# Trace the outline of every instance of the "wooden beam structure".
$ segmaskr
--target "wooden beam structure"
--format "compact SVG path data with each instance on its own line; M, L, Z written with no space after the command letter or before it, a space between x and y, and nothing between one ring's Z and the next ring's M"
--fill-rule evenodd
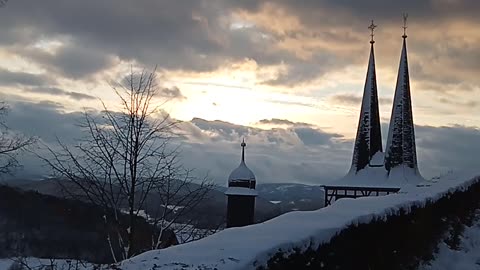
M370 187L348 186L341 186L323 185L325 192L325 206L331 205L335 201L342 198L354 198L372 196L381 196L388 195L392 193L397 193L401 189L397 187Z

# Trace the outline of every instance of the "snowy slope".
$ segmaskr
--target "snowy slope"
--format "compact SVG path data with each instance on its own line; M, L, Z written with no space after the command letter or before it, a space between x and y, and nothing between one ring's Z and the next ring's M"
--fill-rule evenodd
M435 255L435 259L427 265L422 266L419 270L448 270L452 269L459 270L480 270L480 208L477 212L477 218L475 223L470 227L466 227L466 228L461 239L460 245L458 250L453 250L444 242L440 244L439 251Z
M403 188L401 193L380 197L366 197L354 200L350 199L339 200L331 206L314 211L296 212L288 213L263 223L241 228L230 228L201 240L159 251L150 251L123 262L119 265L122 270L150 269L156 267L155 269L253 269L266 263L271 256L280 251L286 254L292 253L296 250L316 249L320 244L327 242L337 233L351 224L368 223L374 218L383 218L396 213L401 209L408 212L412 206L424 206L427 200L437 200L447 193L463 189L480 180L479 176L475 178L470 175L458 175L450 174L442 178L436 183L424 187L408 186Z

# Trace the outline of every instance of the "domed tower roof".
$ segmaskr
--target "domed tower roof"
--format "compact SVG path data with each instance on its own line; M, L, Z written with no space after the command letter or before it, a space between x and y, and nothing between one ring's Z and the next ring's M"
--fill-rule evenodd
M244 180L251 181L256 181L255 176L253 172L249 169L245 163L245 150L246 144L244 140L241 142L242 152L241 162L239 166L231 172L231 173L228 178L229 183L233 181L240 181Z
M255 180L255 176L253 172L248 168L244 162L241 162L241 163L237 168L232 171L228 179L229 181L244 180Z

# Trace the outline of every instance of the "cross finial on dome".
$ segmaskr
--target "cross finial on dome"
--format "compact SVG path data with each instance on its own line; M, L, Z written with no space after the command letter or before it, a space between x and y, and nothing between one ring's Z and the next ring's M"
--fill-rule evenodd
M408 13L403 13L403 26L404 32L402 37L405 39L406 38L407 38L406 32L407 26Z
M378 26L374 24L374 20L371 20L371 25L367 28L371 30L371 35L370 33L371 39L370 43L372 44L375 43L374 38L374 29Z
M245 150L246 144L244 138L243 139L241 144L242 150L242 160L240 161L244 162L245 160Z

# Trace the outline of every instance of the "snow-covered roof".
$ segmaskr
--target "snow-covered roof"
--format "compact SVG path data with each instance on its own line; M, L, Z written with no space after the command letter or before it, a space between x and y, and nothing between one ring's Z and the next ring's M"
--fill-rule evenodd
M241 180L255 180L255 176L253 172L247 167L244 161L242 161L238 167L232 171L228 179L230 183L230 181Z
M379 167L384 165L384 153L382 152L378 152L373 155L371 159L369 165L373 167Z
M421 185L425 180L418 171L412 169L406 166L399 166L392 169L389 173L384 166L376 167L368 167L367 167L357 172L351 171L345 176L335 181L328 183L335 186L344 186L367 187L397 187L402 188L408 186L414 186Z
M255 176L253 172L249 169L245 163L245 150L246 144L244 140L243 140L241 144L242 150L242 155L240 164L237 168L233 170L229 176L228 181L243 180L256 181Z
M252 189L244 187L230 187L225 191L225 195L230 195L249 196L258 196L258 192L254 189Z

